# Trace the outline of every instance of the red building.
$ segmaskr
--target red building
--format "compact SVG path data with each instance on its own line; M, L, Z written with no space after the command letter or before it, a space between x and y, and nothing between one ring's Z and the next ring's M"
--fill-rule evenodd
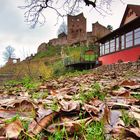
M98 41L100 44L100 52L99 61L102 61L102 64L111 64L116 63L120 61L126 62L131 61L137 61L140 57L140 6L138 5L128 5L125 12L119 28L109 34L98 40Z

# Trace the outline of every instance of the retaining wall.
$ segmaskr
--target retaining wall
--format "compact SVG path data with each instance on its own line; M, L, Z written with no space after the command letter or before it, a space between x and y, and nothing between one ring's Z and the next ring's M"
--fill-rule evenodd
M112 71L120 71L135 70L140 70L140 60L139 60L135 62L125 62L113 64L105 65L99 66L101 67L96 68L96 70L101 72Z

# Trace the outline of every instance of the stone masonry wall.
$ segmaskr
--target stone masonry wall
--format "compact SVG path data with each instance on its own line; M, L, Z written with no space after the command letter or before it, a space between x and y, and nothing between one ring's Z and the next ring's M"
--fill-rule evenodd
M98 40L100 38L101 38L106 35L110 33L112 31L109 30L105 27L97 22L93 24L92 25L92 36L96 36Z
M68 19L68 44L73 44L78 42L82 42L82 41L86 40L86 19L83 14L83 13L80 14L76 16L74 16L68 15L67 21Z
M135 70L140 70L140 60L139 60L135 62L125 62L113 64L107 65L103 65L95 69L99 72L104 72L115 71L119 72L120 71Z

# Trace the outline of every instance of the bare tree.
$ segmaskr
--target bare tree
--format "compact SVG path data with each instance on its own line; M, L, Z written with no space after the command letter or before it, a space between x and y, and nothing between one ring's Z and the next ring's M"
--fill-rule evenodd
M25 21L30 24L33 29L37 24L43 25L46 21L46 16L43 14L45 9L51 9L55 11L58 16L59 17L57 18L66 16L68 14L72 15L78 12L82 11L82 9L84 6L88 6L91 8L93 8L99 12L100 14L105 15L111 12L111 6L112 2L117 1L117 0L62 0L64 1L60 0L25 0L25 6L21 6L19 7L26 10L24 15L25 17ZM122 0L118 0L120 1L122 2Z
M63 23L59 26L57 33L58 35L62 33L63 33L67 34L67 26L65 22L61 22Z
M15 49L13 47L9 46L8 45L5 49L5 51L3 53L3 58L6 62L9 58L11 58L15 57L15 52L14 54Z
M107 25L107 29L111 31L113 30L113 26L111 25Z

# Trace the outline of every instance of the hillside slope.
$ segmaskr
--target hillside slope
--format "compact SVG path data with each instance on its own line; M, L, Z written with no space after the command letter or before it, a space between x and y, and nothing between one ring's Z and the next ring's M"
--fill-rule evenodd
M63 74L67 73L67 71L64 66L64 62L65 58L69 58L70 61L79 61L81 57L88 48L84 46L64 46L66 47L58 46L47 46L46 50L41 51L36 54L35 56L27 57L26 60L23 61L19 63L10 65L7 65L0 69L0 74L2 74L6 75L10 72L14 77L14 79L21 79L25 77L26 76L30 77L34 79L38 79L39 76L41 76L45 79L51 78L57 76L63 75ZM0 81L7 81L8 79L8 78ZM9 77L9 81L11 78ZM2 79L2 75L1 78Z
M0 137L4 139L7 138L30 139L34 139L63 140L63 139L70 140L90 140L94 139L99 140L105 140L109 139L116 140L116 137L121 140L132 139L130 140L140 139L140 110L139 112L140 104L140 69L135 67L135 69L125 70L118 71L117 69L104 72L103 73L100 67L97 71L91 71L87 74L80 73L82 74L75 76L67 76L41 82L39 86L33 87L32 81L24 83L26 82L10 84L0 90L0 109L0 124L1 125L0 132Z

